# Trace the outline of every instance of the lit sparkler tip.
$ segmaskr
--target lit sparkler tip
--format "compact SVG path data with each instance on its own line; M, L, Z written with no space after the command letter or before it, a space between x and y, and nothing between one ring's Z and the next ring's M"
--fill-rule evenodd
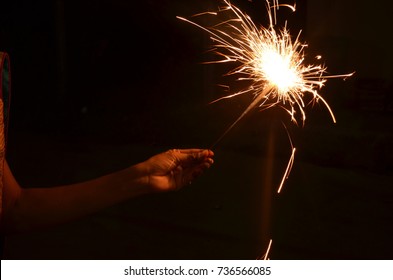
M214 44L214 51L220 59L206 63L223 63L234 62L240 64L225 75L238 75L237 80L249 82L249 86L225 97L216 100L211 103L246 93L250 93L261 103L252 102L253 106L265 109L278 105L289 113L293 122L297 123L296 112L300 113L303 124L305 120L305 107L307 103L303 100L309 95L314 101L321 100L327 108L334 122L336 122L334 115L328 104L320 95L318 91L325 83L328 78L348 77L353 74L330 76L326 76L326 67L319 65L306 65L304 61L306 44L301 43L299 39L301 31L294 40L286 27L279 30L275 27L276 19L276 11L280 7L287 7L294 11L297 5L279 4L277 0L273 0L272 4L266 0L269 19L269 27L257 27L250 17L228 1L224 0L226 6L220 9L217 13L209 12L197 14L198 15L208 14L217 16L221 13L231 13L230 18L211 27L204 27L183 17L178 18L188 22L208 32ZM265 92L264 88L270 88L269 92ZM263 98L257 98L263 92ZM252 109L249 105L245 111ZM320 60L321 56L315 57Z

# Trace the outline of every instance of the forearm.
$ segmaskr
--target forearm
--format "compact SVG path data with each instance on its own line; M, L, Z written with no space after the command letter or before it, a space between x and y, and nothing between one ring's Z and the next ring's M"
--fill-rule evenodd
M213 152L199 149L187 149L183 150L172 150L156 155L145 161L120 171L86 182L49 188L21 188L15 179L7 163L4 166L4 196L3 219L1 229L6 232L19 232L66 222L90 214L107 207L134 197L154 192L164 192L178 190L185 185L190 183L213 163Z
M134 197L146 194L151 192L144 175L144 167L142 163L114 173L81 183L63 186L48 188L21 188L20 194L13 206L5 216L5 228L12 232L19 232L48 226L65 222L76 219L95 212L107 207Z

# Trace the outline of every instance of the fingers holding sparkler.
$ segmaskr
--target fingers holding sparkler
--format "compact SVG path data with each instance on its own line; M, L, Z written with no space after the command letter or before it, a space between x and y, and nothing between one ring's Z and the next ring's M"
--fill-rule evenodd
M211 150L197 149L173 149L154 156L145 162L143 163L145 167L148 184L153 191L162 192L180 189L186 185L191 183L202 174L205 170L209 169L214 162L213 158L214 154Z

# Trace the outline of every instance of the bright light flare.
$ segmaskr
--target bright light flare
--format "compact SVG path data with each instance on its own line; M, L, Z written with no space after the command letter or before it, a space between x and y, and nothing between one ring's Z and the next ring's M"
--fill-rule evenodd
M305 64L305 49L307 45L299 40L302 31L293 39L286 25L280 29L276 27L277 10L281 7L285 7L295 11L295 5L279 4L277 0L273 0L273 4L266 0L269 23L269 27L257 26L248 15L243 12L237 7L231 4L229 0L223 0L224 6L216 12L207 12L194 15L194 17L207 16L215 17L223 13L226 19L213 26L205 27L191 20L182 17L178 19L188 22L209 33L213 43L213 50L221 59L205 63L234 63L238 65L226 74L235 75L238 81L245 81L249 84L238 91L213 101L212 103L244 94L252 94L254 99L242 113L219 138L211 147L215 146L250 110L258 107L262 110L276 106L282 107L290 116L292 122L298 123L299 115L303 125L306 119L305 107L309 104L314 104L320 101L325 105L334 123L336 119L332 110L326 100L319 94L319 90L324 86L328 78L347 78L354 73L339 75L326 75L326 67L321 64ZM292 145L292 153L284 176L278 190L280 192L285 180L288 176L294 161L295 149ZM322 56L318 55L315 60L320 60Z
M297 123L299 113L302 123L306 120L305 108L307 104L322 101L330 113L332 120L336 122L333 112L328 104L318 92L324 85L327 78L348 77L353 74L326 76L326 67L319 65L305 64L305 54L304 50L307 45L299 41L301 31L294 40L286 27L276 30L276 10L281 6L288 7L295 11L295 5L278 4L278 0L274 0L272 5L266 0L269 22L269 27L257 27L250 17L227 0L222 0L225 4L217 13L213 12L199 13L193 17L198 17L204 15L217 16L224 13L229 18L213 26L205 27L183 17L178 18L188 22L208 32L214 44L213 50L221 59L207 63L224 63L233 62L239 65L226 74L236 75L238 80L250 82L247 86L236 92L218 99L213 102L247 93L254 95L254 100L228 129L223 136L241 119L253 108L258 107L265 109L278 105L288 112L293 122ZM310 101L305 102L305 95L310 95Z
M292 59L288 56L281 55L274 50L266 50L262 52L261 58L257 62L256 69L259 69L260 72L265 75L266 79L277 89L278 94L285 95L285 93L289 91L293 85L300 81L301 77L299 77L297 73L290 64Z

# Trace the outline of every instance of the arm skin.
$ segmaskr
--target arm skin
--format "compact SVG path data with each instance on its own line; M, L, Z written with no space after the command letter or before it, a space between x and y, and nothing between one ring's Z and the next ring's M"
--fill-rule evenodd
M6 234L22 232L66 222L82 217L118 203L135 197L148 194L179 190L200 175L213 164L213 152L209 150L192 149L184 150L171 150L154 156L143 162L113 173L88 181L69 185L46 188L22 188L15 179L6 161L4 165L3 192L3 216L1 228L2 232Z

